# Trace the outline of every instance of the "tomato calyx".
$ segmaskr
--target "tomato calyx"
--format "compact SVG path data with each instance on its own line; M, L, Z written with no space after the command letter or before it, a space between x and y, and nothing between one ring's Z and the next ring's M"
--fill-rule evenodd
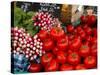
M48 55L45 55L45 59L48 60Z
M92 57L90 55L88 58L89 63L91 63Z
M73 53L72 56L74 60L77 56L76 53Z
M59 28L55 28L56 30L57 35L59 32L61 32L61 29Z
M80 48L84 49L89 48L85 45Z

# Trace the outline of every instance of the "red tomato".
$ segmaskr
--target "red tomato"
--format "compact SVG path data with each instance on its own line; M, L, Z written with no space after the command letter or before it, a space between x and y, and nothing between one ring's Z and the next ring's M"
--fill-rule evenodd
M56 28L52 28L50 32L51 36L52 37L56 40L59 40L60 39L65 35L64 30L58 27L54 27Z
M38 34L39 37L42 41L48 37L48 33L44 30L40 30Z
M59 51L58 47L54 47L52 51L53 53L53 54L57 55L58 50Z
M87 35L85 38L85 39L87 42L91 42L92 38L92 37Z
M93 37L92 36L91 41L92 46L93 44L97 44L97 37Z
M86 34L84 30L82 28L78 33L80 36L82 40L84 40L86 36Z
M62 64L66 63L67 59L67 53L62 51L58 51L57 54L56 58L57 58L58 63Z
M54 57L52 53L48 53L44 54L41 58L41 62L43 66L44 64L44 66L51 61Z
M73 52L69 54L67 58L68 63L74 65L76 65L80 63L80 57L77 52Z
M95 44L91 46L91 55L96 56L97 56L97 44Z
M97 28L93 28L92 32L94 37L97 37Z
M89 26L91 26L95 25L96 21L96 16L94 15L87 15L88 21L89 22L87 22Z
M84 15L82 15L81 18L80 18L82 23L87 23L87 17Z
M72 25L67 25L67 27L66 28L69 33L72 33L74 30L74 26Z
M71 50L75 50L75 51L79 49L81 45L81 41L79 37L77 37L73 39L69 45L70 49Z
M28 71L31 72L40 72L41 70L42 69L40 64L31 63L29 66Z
M68 40L72 40L75 36L72 34L68 34Z
M86 68L94 68L96 66L97 62L96 61L96 57L92 56L89 56L85 58L84 61L84 65L85 63Z
M69 54L73 52L72 50L68 50L67 53Z
M82 26L81 25L76 27L77 32L78 34L81 30L82 32Z
M68 37L66 35L66 37L59 40L58 39L57 46L59 49L60 50L67 50L68 44Z
M73 29L75 30L71 33L69 34L77 35L77 33L78 33L76 28Z
M76 34L67 34L68 38L69 41L67 42L69 42L75 38L76 36Z
M86 35L84 31L80 33L80 37L84 40L86 36Z
M79 55L83 57L85 57L89 55L90 53L90 47L87 45L81 45L80 49L79 50Z
M46 38L43 42L43 48L45 51L49 51L53 49L54 45L53 39L52 41L49 37L47 40Z
M85 41L82 43L88 46L90 46L90 42L89 41Z
M71 65L67 64L62 64L60 68L60 72L61 71L73 70L75 68Z
M89 27L88 27L84 29L87 35L91 35L92 33L92 29Z
M53 71L57 71L59 67L59 65L55 59L51 60L45 67L45 71L48 72Z
M88 24L84 24L82 25L84 30L88 27Z
M82 70L86 69L85 65L83 64L79 64L75 66L75 69L78 70Z

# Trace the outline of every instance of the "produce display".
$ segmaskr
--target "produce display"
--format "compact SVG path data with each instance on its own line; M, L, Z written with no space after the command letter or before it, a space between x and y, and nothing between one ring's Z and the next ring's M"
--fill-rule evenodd
M55 17L51 12L47 11L40 11L34 12L36 11L31 11L25 12L24 10L17 6L17 2L13 3L15 7L14 14L14 24L11 28L11 68L12 66L11 72L14 73L27 73L46 72L59 71L78 70L82 70L93 69L97 68L97 56L98 58L97 51L97 15L93 14L82 14L78 21L80 20L79 24L75 25L72 23L63 23L60 19L59 17Z

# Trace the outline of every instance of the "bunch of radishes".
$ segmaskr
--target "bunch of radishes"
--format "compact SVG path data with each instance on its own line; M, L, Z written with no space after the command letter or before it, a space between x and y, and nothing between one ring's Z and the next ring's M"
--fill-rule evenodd
M15 27L11 29L11 36L12 48L11 49L12 53L17 54L21 54L19 53L24 54L25 54L26 58L30 59L28 60L33 60L37 58L37 56L42 56L43 53L45 53L42 49L42 43L38 36L39 35L36 35L33 37L28 33L24 30L26 29Z
M43 30L45 30L50 31L53 26L60 27L61 27L60 24L61 26L61 22L57 19L59 18L54 18L50 13L46 12L37 12L35 16L33 17L34 25L34 26L38 26Z

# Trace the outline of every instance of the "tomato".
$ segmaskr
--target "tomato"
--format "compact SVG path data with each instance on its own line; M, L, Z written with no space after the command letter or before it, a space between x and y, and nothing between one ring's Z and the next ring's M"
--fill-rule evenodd
M57 58L58 63L62 64L66 63L67 59L67 53L62 51L58 51L57 54L56 58Z
M74 35L76 35L78 33L76 28L73 29L75 30L71 33Z
M78 53L77 52L73 52L69 54L67 58L68 63L74 65L76 65L80 63L80 57Z
M84 61L84 65L85 63L86 68L94 68L96 66L97 62L96 61L96 57L92 56L89 56L85 58Z
M28 71L31 72L40 72L41 70L42 69L40 64L31 63L29 66Z
M97 44L93 44L91 47L91 55L96 56L97 56Z
M90 53L90 47L87 45L83 44L83 46L82 44L79 50L79 55L83 57L85 57L89 55Z
M94 37L97 37L97 28L93 28L92 31Z
M72 34L68 34L68 40L72 40L75 36Z
M86 16L82 15L81 18L80 18L82 23L86 23L90 26L91 26L95 25L96 21L96 16L94 15L88 15Z
M43 48L45 51L49 51L53 49L54 45L53 39L52 41L50 38L48 38L44 40L43 43Z
M59 49L60 50L67 50L68 44L68 37L66 35L66 37L59 40L58 39L57 46Z
M93 37L92 36L91 41L92 46L93 44L97 44L97 37Z
M48 53L44 54L41 58L41 64L44 65L45 65L51 61L54 57L52 53Z
M78 70L82 70L86 69L85 65L83 64L79 64L75 66L75 69Z
M91 26L95 25L96 21L96 16L94 15L87 15L88 21L89 22L87 22L89 26Z
M93 28L92 31L94 37L97 37L97 28Z
M74 30L74 26L72 25L67 25L67 27L66 28L69 33L72 33Z
M87 35L91 35L92 33L92 29L89 27L88 27L84 29Z
M71 42L69 45L70 50L75 50L75 51L79 49L81 45L81 42L80 37L75 37Z
M71 65L67 64L62 64L60 67L60 71L62 71L73 70L75 68Z
M39 37L42 41L48 37L48 33L44 30L40 30L38 34Z
M87 23L87 17L84 15L83 14L80 18L82 23Z
M58 50L59 51L58 47L54 47L52 51L53 53L53 54L57 55Z
M87 35L85 38L85 39L87 42L91 42L92 38L92 37Z
M56 28L52 28L50 32L51 36L52 37L54 38L52 39L58 40L62 38L64 36L65 36L64 30L58 27L54 27Z
M78 33L82 31L82 26L80 25L76 27L77 33Z
M80 38L81 36L82 40L84 40L86 36L86 33L84 31L80 33Z
M83 41L85 39L86 35L85 31L82 29L78 32L78 33L82 39Z
M88 46L90 46L90 42L89 41L85 41L82 43Z
M82 26L84 27L81 27L85 30L88 26L88 24L83 24Z
M53 71L57 71L59 67L59 65L55 59L52 60L48 63L47 64L45 67L45 71L48 72Z
M72 50L68 50L67 53L69 54L73 52Z

